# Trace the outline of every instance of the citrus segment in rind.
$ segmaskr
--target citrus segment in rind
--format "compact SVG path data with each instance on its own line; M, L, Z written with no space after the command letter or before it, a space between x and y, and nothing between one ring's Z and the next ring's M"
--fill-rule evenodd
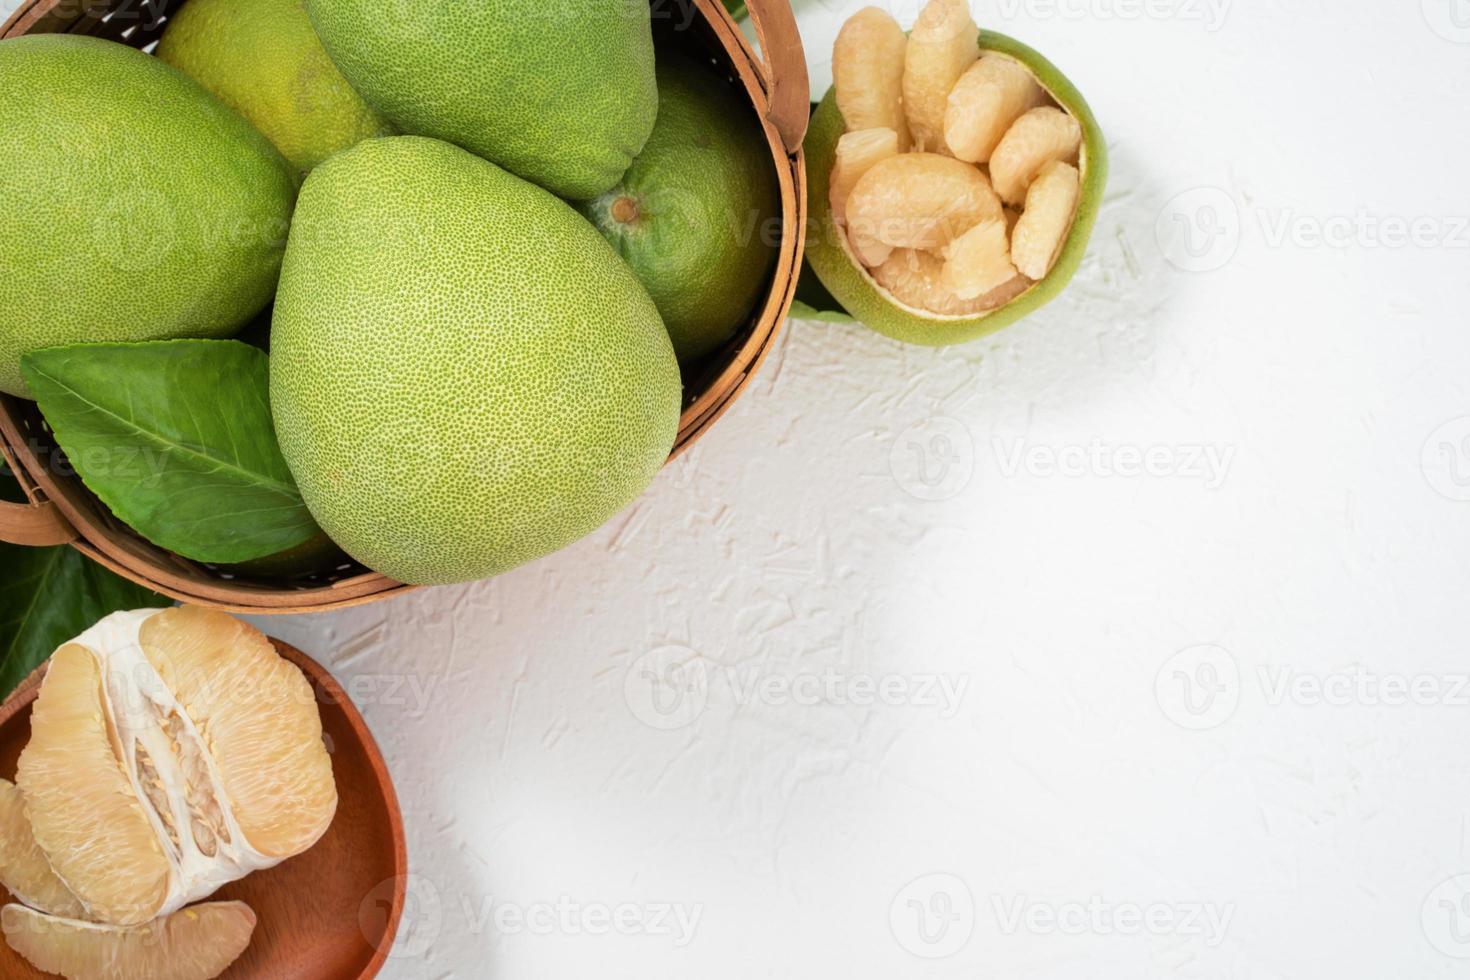
M1029 46L1000 34L982 30L977 51L1005 56L1028 68L1052 101L1080 124L1081 143L1075 162L1080 174L1080 194L1071 226L1049 273L1037 283L1021 277L982 299L991 306L951 299L938 312L902 298L880 280L895 282L904 277L865 269L846 241L846 235L830 213L830 182L837 142L846 130L833 93L829 92L816 110L805 142L812 212L806 258L823 285L851 316L878 332L902 341L928 346L943 346L966 342L991 333L1024 318L1060 294L1080 266L1097 219L1108 172L1107 150L1102 132L1080 91L1053 65ZM925 269L942 267L942 260L935 256L921 262ZM905 271L919 261L897 263L897 251L888 260Z

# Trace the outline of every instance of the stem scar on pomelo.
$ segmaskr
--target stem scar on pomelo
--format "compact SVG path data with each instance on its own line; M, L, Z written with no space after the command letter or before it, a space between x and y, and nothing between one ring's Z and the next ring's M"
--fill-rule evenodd
M578 207L634 271L659 309L681 364L689 365L721 348L748 321L765 288L775 259L780 209L778 183L754 109L714 65L660 47L657 73L660 101L656 124L647 144L620 181L606 193Z
M854 51L854 37L882 37L881 61L893 63L893 24L883 31L873 21L889 16L870 7L860 13L862 30L841 35L834 56L834 87L816 108L806 142L812 216L805 258L818 279L848 313L877 332L907 343L941 347L985 336L1024 317L1059 295L1080 265L1101 204L1108 168L1105 138L1085 100L1072 83L1040 54L1013 38L976 28L959 0L930 0L908 40L904 101L914 145L905 150L901 133L874 124L887 118L870 107L891 105L892 93L842 93L843 84L891 84L892 71L875 71L874 54ZM952 36L958 30L979 35L974 52L960 51ZM856 122L843 119L842 104L861 107ZM939 100L935 86L948 86L946 100Z

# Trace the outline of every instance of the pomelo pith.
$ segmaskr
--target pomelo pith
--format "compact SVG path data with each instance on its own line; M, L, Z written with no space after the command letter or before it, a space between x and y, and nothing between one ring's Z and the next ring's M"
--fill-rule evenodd
M304 184L284 264L272 333L272 407L281 446L310 510L330 536L361 563L405 583L441 584L487 577L546 554L592 531L637 496L659 470L675 439L680 407L680 380L673 349L651 298L596 230L564 201L463 150L433 139L408 136L366 141L317 167Z
M194 81L159 60L125 45L80 35L46 34L0 40L0 196L7 210L0 237L0 391L29 396L18 365L25 351L66 344L229 336L265 305L274 290L296 186L289 165L263 136Z

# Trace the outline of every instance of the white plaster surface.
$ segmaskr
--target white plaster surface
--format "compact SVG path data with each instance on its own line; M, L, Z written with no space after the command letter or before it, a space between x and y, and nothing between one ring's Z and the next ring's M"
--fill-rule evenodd
M948 351L907 348L856 327L794 322L741 403L630 510L578 546L498 579L335 615L259 622L328 662L355 694L389 757L405 809L414 875L404 932L384 976L390 980L961 978L965 980L1420 980L1470 976L1470 697L1466 597L1470 584L1470 5L1463 0L983 0L976 18L1041 48L1086 92L1109 137L1115 173L1087 263L1063 299L998 337ZM825 89L834 30L859 2L800 4L817 91ZM907 25L919 0L892 0Z

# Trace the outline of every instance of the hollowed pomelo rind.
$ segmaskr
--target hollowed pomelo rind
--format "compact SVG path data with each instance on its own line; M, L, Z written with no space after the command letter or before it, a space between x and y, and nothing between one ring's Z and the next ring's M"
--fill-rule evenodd
M1097 218L1107 180L1108 158L1103 133L1083 96L1059 69L1026 44L996 32L980 31L979 48L1016 58L1029 68L1057 102L1081 123L1083 130L1083 184L1077 212L1068 239L1050 273L1014 301L985 315L970 317L946 317L903 306L884 293L842 245L845 237L833 221L829 200L829 177L835 161L836 145L846 127L831 90L817 107L805 143L809 181L810 231L805 255L817 277L848 314L881 334L911 344L940 347L966 342L1006 327L1048 303L1065 288L1081 264Z

